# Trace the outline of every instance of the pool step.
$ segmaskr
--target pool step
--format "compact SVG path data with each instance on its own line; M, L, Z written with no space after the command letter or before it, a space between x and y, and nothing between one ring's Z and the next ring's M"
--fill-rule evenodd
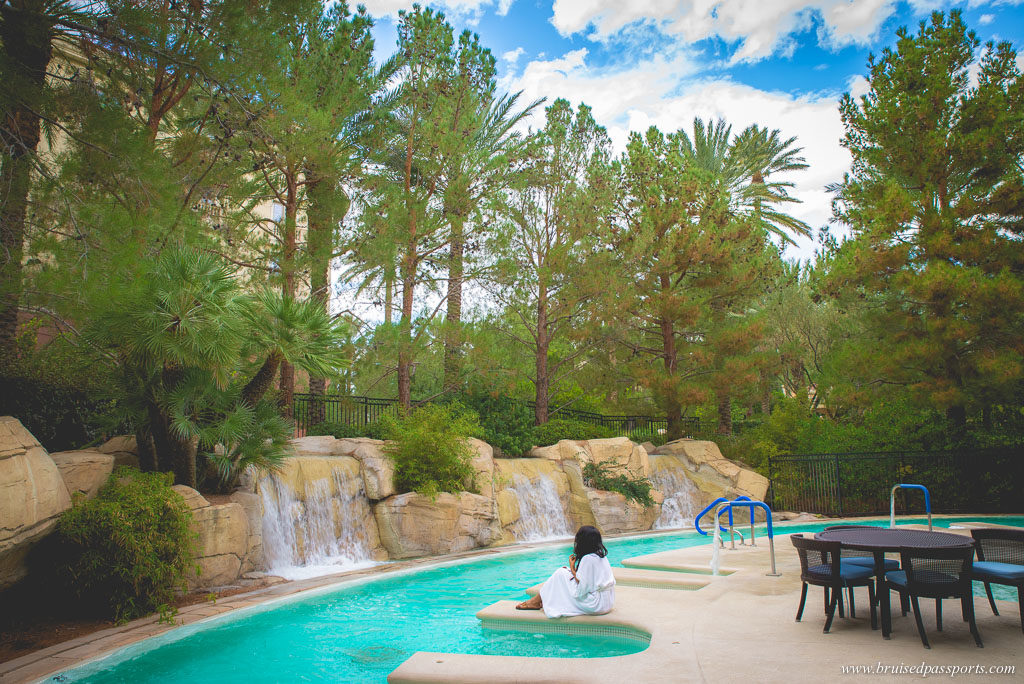
M612 569L618 586L690 591L700 590L714 579L709 576L683 576L683 573L672 571L668 572L658 569L616 567ZM537 595L543 583L528 587L525 592L531 596Z

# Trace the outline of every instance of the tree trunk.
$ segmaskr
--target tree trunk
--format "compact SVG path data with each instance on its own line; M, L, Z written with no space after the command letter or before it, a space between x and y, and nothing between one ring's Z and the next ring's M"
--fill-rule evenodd
M726 391L716 391L718 419L717 433L723 435L732 435L732 430L731 395Z
M139 426L135 432L140 469L144 472L153 472L157 470L158 461L156 452L151 433L145 426Z
M271 386L283 359L279 352L270 353L254 377L244 387L241 394L242 401L250 407L254 407L259 400L263 398Z
M548 354L550 342L548 335L548 310L547 289L542 283L538 293L537 316L537 341L535 363L535 421L537 425L542 425L549 421L549 403L550 381L548 366Z
M338 192L336 179L326 179L318 169L310 165L306 172L306 185L309 202L307 213L307 240L310 256L310 269L311 297L319 303L329 315L331 290L330 275L331 258L334 248L334 232L339 219L338 214L344 215L344 211L335 212L334 193ZM309 390L312 400L309 405L308 425L317 425L325 420L325 412L323 398L326 392L326 378L311 376L309 380Z
M286 175L286 189L285 222L283 236L283 251L280 265L283 277L282 292L285 298L294 299L296 290L295 283L296 272L295 255L297 250L296 227L298 204L298 169L289 169ZM289 419L293 417L293 402L295 373L293 365L282 359L280 364L279 387L279 404L282 416Z
M400 408L405 415L411 410L411 385L412 347L412 329L411 322L413 311L415 279L415 243L410 243L408 251L402 265L402 306L400 324L400 334L398 360L398 390Z
M0 358L15 353L18 309L22 293L22 262L24 246L26 213L31 186L32 161L40 140L40 111L47 67L52 57L52 19L43 13L49 3L37 1L0 5L0 41L13 78L2 87L16 96L10 107L1 112L0 143L0 250Z
M671 386L666 388L664 399L665 403L667 424L667 439L671 441L682 437L682 424L681 417L682 409L678 396L676 388ZM677 366L677 355L672 322L663 317L658 320L662 336L662 354L665 371L671 381L675 378Z
M443 389L450 391L461 384L462 336L461 327L462 291L464 276L464 229L462 217L454 214L451 218L450 254L448 268L446 329L446 336L444 346Z

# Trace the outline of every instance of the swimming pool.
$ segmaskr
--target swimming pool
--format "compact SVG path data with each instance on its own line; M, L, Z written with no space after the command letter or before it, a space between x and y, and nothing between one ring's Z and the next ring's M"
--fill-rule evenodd
M134 681L176 682L384 681L387 675L415 651L425 651L571 658L622 655L645 649L645 640L603 636L580 636L483 630L474 613L500 599L524 599L523 589L546 578L554 568L567 562L569 543L536 550L510 552L350 583L313 595L302 595L247 611L240 611L182 628L129 647L94 662L55 676L53 681L114 682ZM708 543L709 539L692 531L607 540L612 565L634 556ZM815 532L836 521L816 524L784 526L784 532ZM936 520L937 528L965 520L979 520L979 516ZM999 523L1024 526L1024 517L1003 518ZM925 522L917 519L899 522Z

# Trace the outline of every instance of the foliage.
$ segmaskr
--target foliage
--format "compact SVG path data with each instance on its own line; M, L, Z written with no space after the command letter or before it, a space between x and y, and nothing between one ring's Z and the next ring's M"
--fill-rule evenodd
M40 442L50 452L78 449L93 444L113 434L111 430L116 424L117 409L109 399L95 391L83 391L75 386L51 384L33 377L15 376L0 376L0 415L11 415L18 419Z
M840 108L846 131L843 144L853 156L852 170L836 189L835 217L852 228L854 238L834 247L827 259L830 291L848 306L863 309L869 327L861 351L860 380L863 390L888 392L891 386L907 387L922 406L946 412L952 435L963 438L969 415L1012 398L1024 375L1024 257L1020 209L1024 196L1024 173L1019 162L1024 154L1024 85L1011 44L1002 43L979 50L979 42L955 10L947 17L937 12L913 34L904 28L898 31L895 47L868 61L870 90L863 97L844 96Z
M384 432L384 425L380 422L374 422L366 424L349 424L337 422L324 421L309 428L306 434L310 436L327 435L333 436L338 439L365 437L376 439L385 439Z
M439 492L477 491L471 462L476 452L466 438L479 437L483 434L476 414L465 410L455 403L446 405L429 404L415 409L407 416L396 418L385 416L381 421L383 432L389 443L383 448L395 463L395 485L398 491L415 491L435 499Z
M654 504L651 494L652 484L648 479L643 477L633 478L624 473L615 475L611 473L607 464L591 462L584 464L583 471L584 485L602 490L617 492L625 496L627 500L632 500L644 506L650 506Z
M172 476L162 473L141 473L121 466L93 500L76 499L74 506L61 516L58 527L59 563L57 570L63 586L86 611L122 622L150 613L173 600L177 592L184 591L187 574L199 571L193 561L198 537L191 527L191 512L179 494L171 489Z
M488 393L463 395L462 400L466 407L473 411L479 416L482 430L482 439L493 447L500 449L505 456L518 456L527 452L534 444L533 413L525 403L503 395L494 396Z
M552 445L561 440L582 440L608 438L617 436L616 431L609 427L590 423L575 419L555 418L542 425L536 426L533 430L533 436L534 444L541 446Z

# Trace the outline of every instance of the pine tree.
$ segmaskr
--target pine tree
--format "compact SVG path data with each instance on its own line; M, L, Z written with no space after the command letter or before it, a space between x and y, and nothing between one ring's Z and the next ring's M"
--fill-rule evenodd
M840 107L846 131L843 143L853 157L853 168L836 189L835 217L851 227L854 237L838 247L830 265L831 290L846 300L865 305L874 332L873 361L861 381L867 385L896 384L909 387L925 404L945 411L953 438L963 435L969 411L1007 398L1024 373L1024 280L1024 251L1020 247L1024 223L1024 169L1024 84L1015 62L1016 54L1009 43L988 44L976 64L977 37L966 28L958 11L947 16L937 12L913 34L900 28L896 46L869 60L870 92L859 98L845 96Z

